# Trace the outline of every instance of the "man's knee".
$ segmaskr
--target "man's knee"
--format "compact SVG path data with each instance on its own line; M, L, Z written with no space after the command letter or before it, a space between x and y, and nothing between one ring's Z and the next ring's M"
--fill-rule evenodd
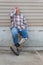
M26 29L23 29L21 33L23 38L28 38L28 33Z

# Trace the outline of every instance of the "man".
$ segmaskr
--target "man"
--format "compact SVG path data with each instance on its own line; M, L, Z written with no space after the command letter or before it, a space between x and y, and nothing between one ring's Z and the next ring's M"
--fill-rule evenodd
M18 48L21 44L22 43L26 40L28 39L27 26L27 24L25 16L21 13L19 8L17 7L16 6L15 10L10 13L11 23L12 24L11 29L13 39L14 43L14 47L10 47L13 52L17 55L19 55L19 49ZM22 37L22 38L20 42L18 40L18 32Z

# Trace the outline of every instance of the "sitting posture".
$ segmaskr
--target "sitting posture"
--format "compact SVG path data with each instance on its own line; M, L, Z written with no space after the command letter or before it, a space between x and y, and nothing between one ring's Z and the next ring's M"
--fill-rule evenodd
M28 37L27 26L28 28L27 23L25 16L21 13L19 8L17 7L14 9L15 10L10 13L11 23L11 29L12 37L14 42L14 46L12 47L13 46L10 47L13 52L17 55L19 55L19 49L18 48L21 44L22 43L26 40L28 39ZM18 32L22 37L22 38L19 43L18 38Z

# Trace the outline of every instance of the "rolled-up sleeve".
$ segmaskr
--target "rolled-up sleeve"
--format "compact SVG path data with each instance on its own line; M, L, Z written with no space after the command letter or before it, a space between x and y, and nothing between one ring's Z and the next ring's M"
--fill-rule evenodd
M16 13L16 10L14 10L10 12L10 16L11 22L13 21L15 13Z
M10 12L10 17L12 23L13 20L13 12L14 11Z

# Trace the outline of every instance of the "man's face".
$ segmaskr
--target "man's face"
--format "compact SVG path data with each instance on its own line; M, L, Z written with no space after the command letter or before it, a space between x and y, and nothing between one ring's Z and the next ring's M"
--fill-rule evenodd
M20 10L17 6L16 8L16 14L19 14L20 12Z

